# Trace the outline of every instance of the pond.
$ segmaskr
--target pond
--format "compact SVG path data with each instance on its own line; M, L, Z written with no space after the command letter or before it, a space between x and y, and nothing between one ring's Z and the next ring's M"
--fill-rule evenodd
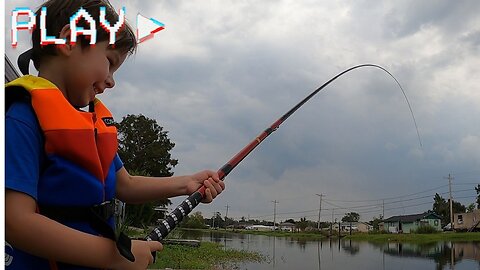
M304 269L409 269L466 269L480 269L480 242L443 242L424 244L398 243L379 243L361 242L344 239L309 240L287 237L278 237L232 233L220 231L205 232L197 231L182 231L182 237L184 238L221 243L226 248L254 251L261 253L267 258L263 263L245 263L237 265L238 269L260 270L273 269L277 270Z

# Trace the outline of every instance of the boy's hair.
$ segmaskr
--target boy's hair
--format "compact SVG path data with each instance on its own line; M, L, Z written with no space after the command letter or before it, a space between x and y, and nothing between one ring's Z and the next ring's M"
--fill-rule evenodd
M71 16L75 13L82 7L98 22L100 11L100 7L105 7L106 11L106 20L112 24L118 22L119 16L108 0L48 0L36 10L36 23L37 27L32 31L32 41L33 45L32 58L35 68L39 70L43 57L57 55L54 44L44 45L40 45L40 12L42 7L46 7L47 11L46 22L46 28L49 34L57 36L65 25L69 24ZM136 50L137 42L135 35L131 27L125 22L124 24L116 34L115 44L109 46L123 53L133 54ZM109 41L109 33L98 23L96 24L97 37L96 42ZM77 38L82 48L90 46L88 36L81 35ZM77 25L81 27L88 28L89 26L83 18L78 21Z

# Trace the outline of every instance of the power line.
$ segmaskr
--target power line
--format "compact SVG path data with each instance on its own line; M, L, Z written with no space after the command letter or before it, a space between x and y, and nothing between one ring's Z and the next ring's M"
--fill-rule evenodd
M460 175L471 174L479 174L480 172L480 170L471 170L473 171L458 172L453 172L456 176Z
M429 202L425 202L414 204L402 206L387 208L384 210L388 211L393 210L402 209L420 206L429 204L433 204L432 203L430 200ZM291 216L286 216L289 218L296 219L294 218L306 217L310 217L312 218L317 216L314 214L311 215L307 215ZM373 210L375 211L370 210L368 211L357 211L357 213L362 214L372 213L375 212L379 212L379 210ZM457 199L471 198L476 198L476 196L466 196L462 197L458 197ZM337 216L342 216L346 213L344 212L342 213L335 213L334 215ZM333 209L328 209L329 210L335 210ZM326 209L324 209L324 210L328 210ZM333 216L333 212L332 215Z
M425 196L417 197L403 200L384 202L383 201L375 204L370 204L351 206L342 206L331 203L328 202L331 201L336 201L334 200L323 200L327 203L340 209L349 208L361 208L377 206L382 206L386 204L391 204L403 202L407 202L415 200L423 199L432 197L432 195L427 195ZM468 191L472 191L472 189L463 189L461 190L453 190L452 193L456 193ZM444 192L440 193L437 194L441 195L444 195L450 193L448 192Z
M385 205L393 204L397 203L413 201L415 200L427 198L431 198L433 196L431 195L428 195L424 196L412 198L411 198L403 200L392 201L383 203L384 202L381 202L377 204L372 204L352 206L341 206L330 202L335 200L328 200L324 199L323 201L326 203L335 207L337 207L337 209L350 209L365 208L382 207ZM461 190L457 190L451 192L456 193L468 191L472 191L472 189L465 189ZM450 193L448 192L441 192L443 193L439 193L439 195L444 195Z
M452 185L480 185L480 183L467 183L463 182L459 183L458 182L456 183L452 183Z
M331 199L328 201L347 202L360 202L377 201L388 200L401 198L405 197L409 197L415 195L428 192L449 186L446 184L441 186L440 186L430 189L414 193L410 194L402 195L400 196L388 197L376 199L360 200L335 200Z
M403 207L399 207L389 208L384 205L390 205L399 203L408 202L428 198L433 198L433 195L427 195L423 196L401 200L386 202L380 202L376 204L371 204L351 206L342 206L331 202L336 200L327 200L323 198L321 201L334 207L332 208L321 208L326 211L330 210L350 210L355 211L361 213L370 213L380 211L382 208L382 212L390 210L405 208ZM312 209L310 210L292 211L279 213L275 213L279 216L291 215L296 214L304 214L317 212L318 214L318 209ZM452 190L452 194L453 193L457 194L462 192L473 191L473 189L462 189L460 190ZM250 219L254 219L270 217L273 215L271 214L266 214L264 215L254 216ZM466 197L456 197L453 199L472 198L477 196L468 196ZM419 205L429 204L434 202L430 201L428 202L422 203ZM442 192L438 195L444 195L450 192ZM443 186L448 186L447 184Z

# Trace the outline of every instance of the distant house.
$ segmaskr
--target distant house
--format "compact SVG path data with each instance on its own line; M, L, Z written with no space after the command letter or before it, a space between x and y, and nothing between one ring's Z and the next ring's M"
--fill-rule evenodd
M390 233L410 233L418 229L419 227L428 225L434 228L439 231L441 231L441 223L440 225L441 217L433 212L425 212L425 213L409 215L393 216L389 218L384 220L379 226Z
M246 227L246 230L265 231L273 231L274 229L274 227L273 226L257 225L254 225Z
M246 222L240 222L234 227L237 229L246 229L248 227L254 225Z
M368 232L372 230L373 228L370 224L363 222L344 222L340 223L340 230L344 232L349 232L351 227L352 232ZM338 226L335 226L334 230L338 230Z
M480 210L477 209L472 212L466 213L458 213L454 214L454 229L457 230L465 230L469 231L478 230L480 229L479 223L480 225Z
M363 222L358 222L358 223L357 227L359 232L368 232L373 230L373 226L370 224Z
M295 225L294 223L284 222L285 223L280 223L279 226L280 230L284 231L288 231L293 232L295 231Z
M340 230L340 231L345 232L351 231L349 230L355 231L357 230L357 226L356 222L343 222L339 224Z

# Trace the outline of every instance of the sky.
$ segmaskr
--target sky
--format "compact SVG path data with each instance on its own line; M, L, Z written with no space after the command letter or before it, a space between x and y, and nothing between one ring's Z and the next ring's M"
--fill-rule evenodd
M273 220L276 204L276 221L305 218L317 221L320 201L318 194L322 194L321 221L341 220L346 212L357 211L364 222L385 213L385 217L420 213L432 209L433 197L436 192L448 198L448 174L452 176L453 199L467 205L475 201L475 187L480 181L480 49L480 5L477 0L449 1L445 0L401 1L342 0L338 1L300 0L236 0L175 1L171 0L111 0L116 9L125 6L128 22L135 28L137 12L165 23L165 29L146 42L140 43L137 53L126 61L115 76L116 86L101 96L118 121L128 114L142 114L157 121L176 145L171 155L180 161L173 171L177 175L190 174L205 169L217 170L272 123L310 93L332 77L351 66L367 63L380 65L393 74L404 88L417 122L420 142L407 104L399 87L388 74L376 68L361 68L346 74L331 84L297 111L227 176L225 191L211 204L195 208L208 218L217 210L228 217ZM10 45L11 10L17 7L37 8L43 1L18 1L5 2L5 53L13 61L30 46L28 31L20 32L17 49ZM183 198L174 198L172 208L181 202Z

